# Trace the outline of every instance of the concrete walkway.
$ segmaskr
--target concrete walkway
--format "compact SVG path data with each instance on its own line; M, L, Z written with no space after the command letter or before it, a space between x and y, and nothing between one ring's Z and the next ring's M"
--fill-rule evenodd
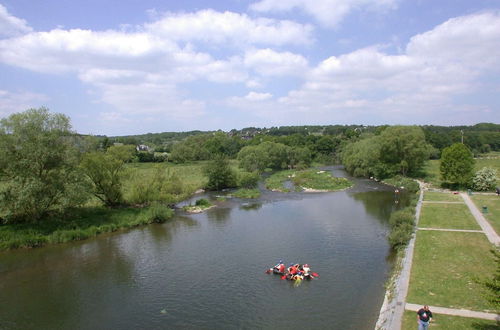
M483 319L500 321L500 314L481 312L467 310L461 309L455 309L440 307L432 306L428 306L432 313L465 317ZM405 308L406 310L415 311L415 312L424 306L421 305L406 303Z
M497 246L500 246L500 238L495 231L488 221L485 219L483 215L472 201L468 195L468 194L462 192L461 195L465 203L476 220L491 243Z
M394 287L391 298L389 290L387 290L382 307L379 314L379 318L374 329L381 330L392 330L401 328L402 321L405 308L405 302L408 290L414 250L416 235L416 231L412 236L412 237L405 250L403 259L401 263L402 268L399 274L395 274ZM418 180L420 187L420 196L416 208L416 212L415 216L416 220L415 226L418 227L423 199L424 189L424 183Z

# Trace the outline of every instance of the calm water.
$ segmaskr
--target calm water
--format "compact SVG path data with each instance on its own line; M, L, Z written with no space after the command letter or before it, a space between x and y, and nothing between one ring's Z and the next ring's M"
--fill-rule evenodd
M396 206L392 189L380 184L364 180L356 180L356 186L347 191L322 194L286 194L266 192L259 201L228 200L218 207L197 215L180 214L171 222L103 236L82 242L0 254L0 328L11 329L233 329L305 327L309 329L373 329L383 300L384 284L391 266L387 237L387 219ZM280 259L290 262L309 263L313 271L319 273L320 279L304 282L297 287L275 275L268 275L263 272ZM336 175L346 175L340 169L334 169Z

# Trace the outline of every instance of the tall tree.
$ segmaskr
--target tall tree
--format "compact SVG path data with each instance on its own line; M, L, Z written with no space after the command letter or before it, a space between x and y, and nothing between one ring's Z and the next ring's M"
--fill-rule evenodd
M82 188L84 184L83 176L77 169L79 153L75 147L76 143L80 138L71 130L70 120L66 115L50 113L47 108L38 108L15 114L0 120L0 178L4 182L0 197L0 211L7 221L27 222L40 220L50 211L63 211L67 208L78 205L84 202L88 196Z
M387 128L379 135L379 140L381 144L380 157L381 162L385 164L393 174L398 173L403 175L414 174L423 166L425 160L429 158L429 146L426 142L424 132L420 127L414 126L392 126Z
M470 184L473 175L474 161L472 153L463 143L455 143L449 147L445 148L442 153L440 167L441 176L444 181L453 184L457 184L462 186L466 186Z

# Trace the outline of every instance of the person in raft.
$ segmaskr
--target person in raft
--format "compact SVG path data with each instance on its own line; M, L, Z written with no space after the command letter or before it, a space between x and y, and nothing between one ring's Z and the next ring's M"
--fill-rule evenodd
M432 313L429 308L429 306L425 305L424 307L417 311L417 315L418 327L419 330L427 330L432 319Z
M303 272L304 276L305 277L309 277L310 275L310 268L308 264L304 264L302 267Z
M296 265L292 263L291 263L288 268L288 270L287 268L289 278L293 278L293 276L295 276L297 274L298 270L297 265Z
M284 274L285 270L285 266L283 262L282 261L281 259L278 264L274 266L275 273L276 272L282 274Z

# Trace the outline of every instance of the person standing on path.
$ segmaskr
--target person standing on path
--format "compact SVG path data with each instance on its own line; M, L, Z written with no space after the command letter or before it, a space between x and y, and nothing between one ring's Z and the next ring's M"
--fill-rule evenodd
M432 313L429 308L429 306L425 305L424 307L419 310L418 309L417 316L418 326L418 330L427 330L432 319Z

